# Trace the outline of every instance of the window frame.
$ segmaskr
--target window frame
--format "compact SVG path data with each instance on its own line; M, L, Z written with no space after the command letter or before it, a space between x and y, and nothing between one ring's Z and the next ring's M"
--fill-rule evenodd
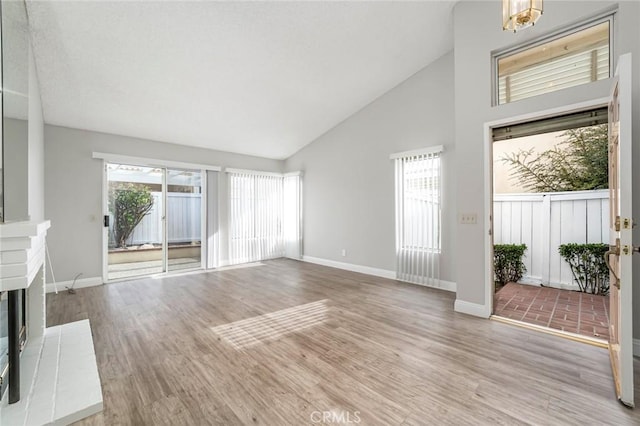
M498 64L500 59L519 53L579 32L600 24L607 22L609 23L609 79L613 76L614 69L615 47L615 33L618 9L616 7L604 11L587 19L583 19L577 22L528 41L497 50L491 52L491 60L492 72L491 76L492 92L492 107L506 105L517 101L506 102L502 104L499 103L499 69ZM541 95L535 95L520 100L536 97Z

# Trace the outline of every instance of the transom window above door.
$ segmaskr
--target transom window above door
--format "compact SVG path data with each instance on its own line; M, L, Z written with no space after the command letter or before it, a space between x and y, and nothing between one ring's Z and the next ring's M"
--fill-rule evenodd
M613 13L606 16L524 45L494 54L494 78L496 90L494 96L494 104L500 105L567 88L609 78L611 71L611 53L613 22Z

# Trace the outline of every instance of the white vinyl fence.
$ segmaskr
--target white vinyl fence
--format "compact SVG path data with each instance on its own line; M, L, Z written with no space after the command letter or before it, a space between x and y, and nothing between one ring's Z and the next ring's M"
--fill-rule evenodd
M183 193L167 193L167 234L169 243L201 241L201 194ZM153 244L162 244L162 221L163 201L162 192L152 192L154 203L152 210L138 225L127 242L128 245ZM113 233L113 216L110 215L110 239L111 245L115 244Z
M517 194L495 194L494 199L494 244L527 244L524 260L527 270L521 282L536 284L541 283L561 288L577 289L569 266L558 253L559 245L567 243L609 243L609 190L604 190L553 193Z

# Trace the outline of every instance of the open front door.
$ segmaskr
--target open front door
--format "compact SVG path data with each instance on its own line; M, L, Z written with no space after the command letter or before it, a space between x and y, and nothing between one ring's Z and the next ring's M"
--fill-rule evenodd
M609 180L610 202L610 248L606 256L610 271L610 340L609 345L611 361L617 396L622 403L630 407L634 407L633 364L632 303L632 256L633 252L632 239L632 147L631 130L632 126L631 103L631 54L626 54L619 58L609 105Z

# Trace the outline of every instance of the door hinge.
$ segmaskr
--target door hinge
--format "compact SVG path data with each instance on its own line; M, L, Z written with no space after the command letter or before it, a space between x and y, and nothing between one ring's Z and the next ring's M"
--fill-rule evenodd
M633 219L629 218L621 218L620 216L616 216L615 223L615 228L616 232L618 232L622 229L631 229L635 227L637 223L634 223Z
M621 254L626 255L631 255L635 253L640 255L640 246L624 245L623 245L621 250Z

